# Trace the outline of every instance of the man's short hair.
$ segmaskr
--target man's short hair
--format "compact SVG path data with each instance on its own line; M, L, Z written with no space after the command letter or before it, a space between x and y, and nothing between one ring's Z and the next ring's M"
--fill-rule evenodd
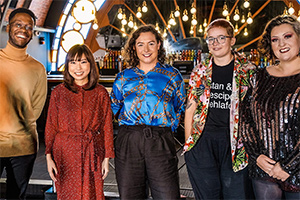
M14 16L19 13L25 13L29 15L30 15L34 22L34 26L36 24L36 20L37 18L34 13L30 10L25 8L18 8L14 10L10 13L9 18L9 23L10 23Z

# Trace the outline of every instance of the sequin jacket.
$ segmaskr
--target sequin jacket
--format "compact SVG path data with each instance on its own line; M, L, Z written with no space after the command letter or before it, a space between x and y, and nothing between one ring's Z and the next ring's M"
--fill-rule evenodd
M256 73L250 81L251 85L245 98L242 104L240 125L241 133L243 137L246 150L249 155L249 173L251 177L270 177L256 165L256 160L259 155L263 154L280 163L283 170L287 172L290 176L286 181L296 186L300 187L300 176L299 172L300 168L300 150L299 152L300 143L299 139L300 135L300 117L300 74L286 77L276 77L269 75L266 69L262 69Z
M246 94L248 88L249 82L249 78L252 74L255 66L248 62L245 58L240 56L239 54L235 53L234 57L235 57L234 65L231 101L230 116L230 135L231 143L232 165L233 171L237 171L241 170L246 167L248 163L248 159L243 145L240 138L238 138L238 134L239 108L240 102ZM190 137L186 140L184 147L184 152L188 151L193 148L196 143L199 139L201 135L204 128L208 112L209 103L210 97L210 89L212 77L212 70L213 56L194 68L189 81L189 86L187 94L190 100L195 100L198 105L195 112L193 117L192 128L192 133Z

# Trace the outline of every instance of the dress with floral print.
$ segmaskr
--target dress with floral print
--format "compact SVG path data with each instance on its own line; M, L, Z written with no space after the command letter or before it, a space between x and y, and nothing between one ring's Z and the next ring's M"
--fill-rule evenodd
M234 53L235 55L234 68L233 75L234 77L232 85L231 105L230 112L230 133L231 145L232 163L233 171L238 171L244 169L248 164L248 156L245 151L244 145L241 141L242 139L238 137L239 106L239 102L245 97L248 88L249 82L249 78L252 77L253 71L254 73L255 66L247 61L246 58L242 57L238 53ZM183 151L186 152L193 148L200 137L203 131L205 124L208 112L208 108L210 99L210 89L212 78L212 68L213 58L212 56L194 68L189 81L189 85L187 93L189 100L194 100L198 104L192 120L192 133L190 137L186 140Z

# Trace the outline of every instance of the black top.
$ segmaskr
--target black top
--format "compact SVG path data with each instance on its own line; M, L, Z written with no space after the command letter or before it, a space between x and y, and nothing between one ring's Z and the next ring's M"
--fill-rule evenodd
M216 65L213 61L212 70L212 80L210 92L210 100L208 113L207 120L205 126L216 127L229 127L229 114L232 90L232 84L234 65L234 58L228 65L222 66Z
M299 140L300 134L300 117L300 74L286 77L275 77L270 75L265 68L258 71L251 80L251 85L243 102L240 117L239 133L241 133L243 138L245 147L249 157L249 173L251 177L263 177L273 180L265 172L256 165L256 160L259 155L263 154L280 163L283 170L284 170L291 175L285 182L293 185L300 189L300 165L300 145Z

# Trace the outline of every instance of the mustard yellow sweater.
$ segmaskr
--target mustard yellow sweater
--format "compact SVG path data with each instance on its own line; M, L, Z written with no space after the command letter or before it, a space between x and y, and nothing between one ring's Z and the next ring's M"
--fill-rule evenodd
M38 136L36 128L36 121L40 115L46 99L47 91L47 81L46 72L44 66L25 52L27 48L21 49L16 48L8 43L4 49L0 50L0 157L10 157L34 154L38 149Z

